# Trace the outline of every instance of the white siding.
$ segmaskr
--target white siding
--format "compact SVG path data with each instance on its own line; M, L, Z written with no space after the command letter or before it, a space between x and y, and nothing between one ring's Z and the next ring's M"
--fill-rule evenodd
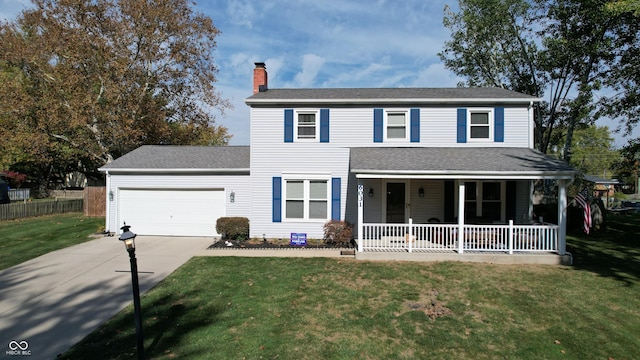
M410 188L410 202L411 216L414 223L427 223L430 218L437 218L440 222L444 222L444 181L438 180L412 180ZM421 187L424 191L424 197L419 197L419 190Z
M373 142L373 107L362 108L352 107L330 108L330 134L328 143L310 142L284 143L284 108L251 108L251 193L252 197L251 218L251 237L261 237L288 238L292 232L304 232L311 238L323 237L322 228L324 221L307 222L272 222L272 177L286 177L287 173L304 174L318 174L341 179L341 217L355 224L356 220L357 185L354 178L349 172L349 147L486 147L529 147L530 121L527 107L505 107L504 142L498 143L477 142L457 143L457 107L420 107L420 142L398 141ZM432 216L443 220L443 183L439 181L415 181L411 182L411 202L419 209L424 211L415 222L425 222ZM382 194L382 183L373 181L365 185L365 206L375 200L367 197L368 187L373 186L376 194ZM372 209L365 214L365 221L374 221L381 216L382 209L378 207L377 213ZM417 189L423 185L426 198L417 198ZM413 107L397 108L408 110Z
M371 146L382 147L410 146L419 147L529 147L530 125L529 112L526 107L505 107L504 116L504 142L477 142L457 143L457 107L430 107L420 109L420 143L413 143L408 140L400 141L386 141L379 143L373 142L373 108L330 108L330 143L313 143L312 149L322 149L328 146L355 147ZM251 113L251 140L252 154L255 147L278 145L284 144L284 108L252 108ZM294 142L286 145L301 145ZM406 111L411 108L398 108ZM470 110L474 107L465 107Z
M199 175L195 174L181 175L131 175L110 174L109 187L106 192L114 192L113 201L107 200L108 222L106 226L109 231L118 233L121 226L118 222L118 197L120 189L222 189L225 193L226 216L235 216L250 217L251 200L250 181L249 175ZM231 204L229 196L231 192L235 192L235 201ZM213 219L214 224L216 219Z

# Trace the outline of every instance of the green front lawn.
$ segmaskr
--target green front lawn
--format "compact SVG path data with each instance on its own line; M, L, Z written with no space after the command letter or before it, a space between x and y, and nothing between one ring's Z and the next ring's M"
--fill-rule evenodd
M637 235L640 231L640 216L613 218L612 230L605 234L586 236L579 234L570 238L570 249L576 257L574 266L499 265L445 262L436 263L364 262L347 259L258 258L206 257L194 258L142 298L146 355L155 359L586 359L633 359L640 355L640 247ZM136 356L133 314L131 305L90 335L64 355L63 359L129 359Z
M18 220L0 221L0 270L16 265L44 254L89 240L89 235L96 232L100 227L104 227L104 218L100 217L96 218L86 217L77 213L53 215Z

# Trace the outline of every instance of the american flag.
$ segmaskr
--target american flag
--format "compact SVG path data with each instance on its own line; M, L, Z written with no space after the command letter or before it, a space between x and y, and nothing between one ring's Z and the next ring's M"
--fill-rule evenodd
M585 233L589 234L590 228L592 224L591 217L591 213L590 204L588 198L588 190L589 189L585 188L581 191L575 196L575 200L583 209L583 216L584 220L583 229Z

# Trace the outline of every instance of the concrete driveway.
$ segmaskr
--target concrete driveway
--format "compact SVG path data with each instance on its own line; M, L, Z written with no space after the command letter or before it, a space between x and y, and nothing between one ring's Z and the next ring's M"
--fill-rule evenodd
M104 237L44 255L0 272L0 359L19 359L28 354L33 359L54 359L133 301L129 257L121 241L116 237ZM196 254L200 253L214 242L213 238L195 238L138 236L136 240L136 255L138 262L140 293L146 292ZM130 325L134 327L133 317Z

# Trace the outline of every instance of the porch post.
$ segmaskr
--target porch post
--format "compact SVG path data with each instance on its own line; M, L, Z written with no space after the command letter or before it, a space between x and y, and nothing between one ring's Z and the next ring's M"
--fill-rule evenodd
M567 219L567 199L566 190L567 180L561 178L558 182L558 247L558 251L559 255L564 256L566 253L566 241Z
M363 252L363 195L363 185L358 181L358 206L357 210L358 222L358 241L357 239L358 252Z
M464 239L464 224L465 202L465 185L464 181L459 181L458 202L458 251L461 255L464 251L464 247L463 245Z
M408 238L408 252L411 253L413 249L412 248L413 232L414 234L413 227L413 222L412 218L409 218Z

